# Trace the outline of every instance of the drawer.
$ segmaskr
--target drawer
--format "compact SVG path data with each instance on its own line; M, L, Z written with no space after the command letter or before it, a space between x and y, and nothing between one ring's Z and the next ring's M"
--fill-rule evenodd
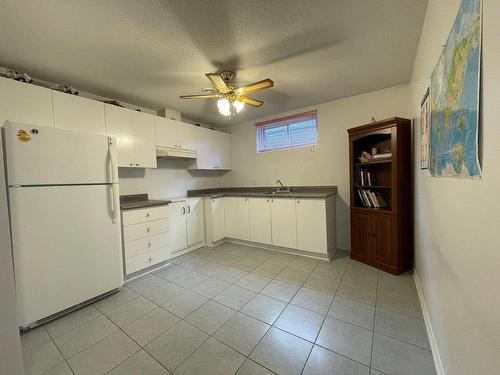
M157 207L152 207L136 209L122 211L123 221L123 226L130 225L145 222L167 218L168 206L155 206Z
M169 230L168 219L161 219L153 221L137 224L129 225L123 228L124 235L124 241L126 242L167 232Z
M125 273L130 274L151 266L166 260L170 258L171 256L169 249L167 247L163 247L132 257L125 259Z
M129 258L161 247L169 247L169 232L160 234L136 240L125 242L125 258Z

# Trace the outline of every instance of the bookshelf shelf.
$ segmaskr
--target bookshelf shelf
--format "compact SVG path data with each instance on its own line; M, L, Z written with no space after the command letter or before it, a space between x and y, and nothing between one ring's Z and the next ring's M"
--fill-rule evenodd
M353 164L356 166L367 166L381 164L388 164L392 163L392 160L390 159L386 160L379 160L367 162L361 163L361 162Z
M382 186L384 185L355 185L355 188L368 189L391 189L392 187L393 186L386 185Z
M411 269L412 250L411 229L411 137L410 120L401 118L388 119L349 129L349 137L351 236L351 258L365 263L394 274L400 274ZM380 154L392 154L391 159L375 160L359 162L360 155L369 160L373 148Z

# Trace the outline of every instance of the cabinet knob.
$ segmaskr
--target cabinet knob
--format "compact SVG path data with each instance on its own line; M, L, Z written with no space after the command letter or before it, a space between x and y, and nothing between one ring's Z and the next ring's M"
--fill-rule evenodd
M272 204L274 201L274 199L271 199Z
M300 200L297 200L297 203L300 204Z
M139 166L139 163L134 164L137 166Z
M265 200L268 202L269 202L269 199Z
M150 213L148 211L146 214L146 217L149 217L150 215Z
M133 166L133 163L128 164L131 166Z
M152 262L152 258L150 258L152 257L148 258L148 262L151 263Z
M151 247L151 243L149 241L147 246L150 247Z
M147 233L150 233L150 228L148 226L147 231Z

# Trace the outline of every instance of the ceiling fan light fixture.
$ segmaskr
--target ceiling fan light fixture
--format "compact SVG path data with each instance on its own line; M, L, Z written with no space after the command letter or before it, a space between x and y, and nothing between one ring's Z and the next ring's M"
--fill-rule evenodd
M217 105L219 113L227 117L231 115L231 105L228 99L224 98L218 100Z
M237 113L241 112L241 111L244 107L245 103L241 101L237 100L232 103L234 108L235 108L236 112Z

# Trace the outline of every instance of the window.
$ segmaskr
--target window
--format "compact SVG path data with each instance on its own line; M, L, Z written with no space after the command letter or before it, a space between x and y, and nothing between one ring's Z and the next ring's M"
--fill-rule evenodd
M295 115L261 122L256 124L256 148L258 153L273 150L280 150L308 146L317 144L317 111L302 113Z

